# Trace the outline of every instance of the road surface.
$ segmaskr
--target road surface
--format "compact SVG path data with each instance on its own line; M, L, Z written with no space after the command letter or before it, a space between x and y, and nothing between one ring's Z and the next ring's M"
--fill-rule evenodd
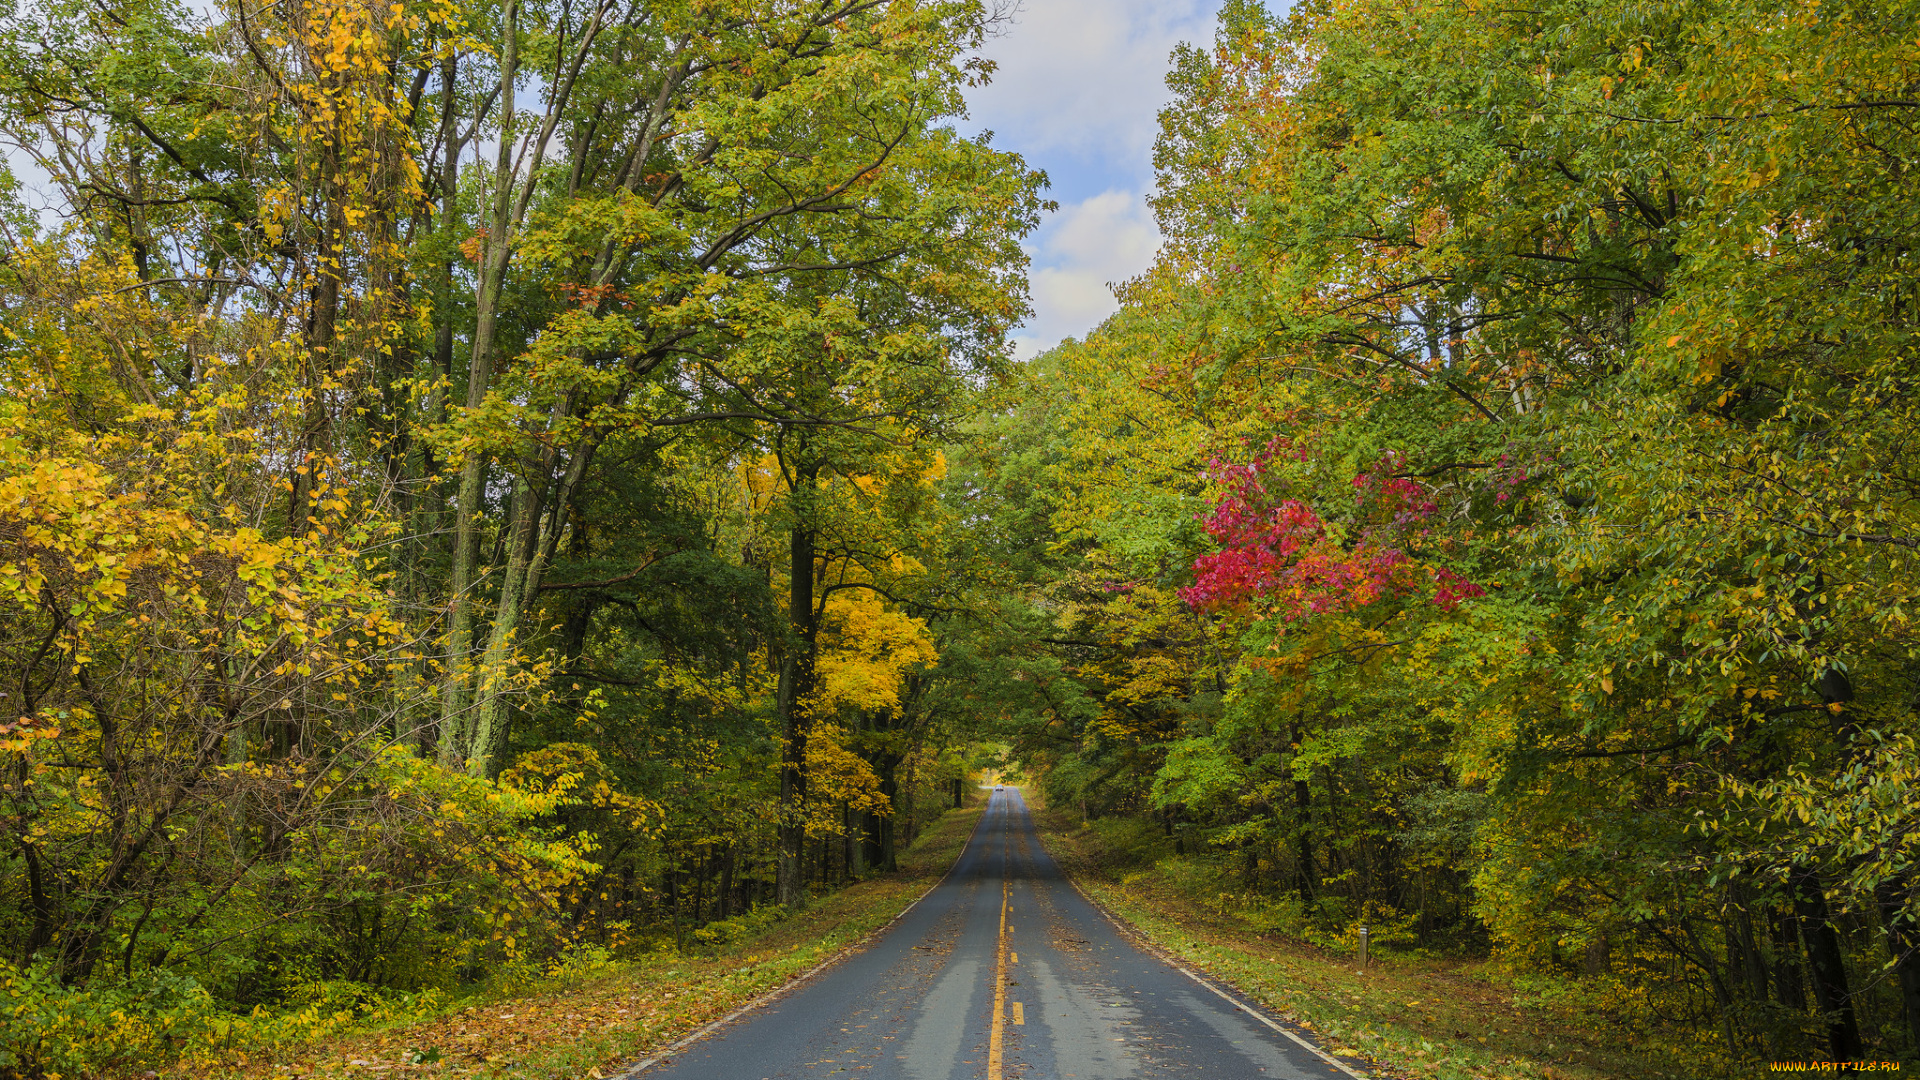
M1035 1080L1125 1080L1129 1078L1352 1080L1352 1076L1192 977L1133 946L1067 882L1042 846L1018 790L995 790L981 824L949 876L875 943L770 1003L752 1010L641 1070L635 1080Z

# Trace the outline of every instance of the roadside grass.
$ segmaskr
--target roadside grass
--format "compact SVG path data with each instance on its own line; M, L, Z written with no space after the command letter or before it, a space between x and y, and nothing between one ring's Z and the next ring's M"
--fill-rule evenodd
M1323 1048L1363 1075L1410 1080L1648 1080L1739 1075L1742 1069L1704 1048L1678 1047L1641 1023L1632 1002L1622 1001L1603 986L1572 980L1517 980L1489 961L1376 952L1363 972L1353 956L1274 932L1250 899L1225 893L1233 887L1195 859L1155 858L1161 852L1113 847L1128 831L1093 829L1048 810L1031 794L1028 799L1047 847L1082 889L1163 953L1212 977L1315 1034Z
M497 988L449 1005L436 1015L347 1033L314 1044L258 1050L193 1048L163 1078L216 1077L250 1080L401 1075L554 1080L605 1077L819 965L839 957L926 892L954 864L986 807L981 803L945 813L900 856L900 872L851 885L778 922L716 948L655 954L636 961L575 964L507 993Z

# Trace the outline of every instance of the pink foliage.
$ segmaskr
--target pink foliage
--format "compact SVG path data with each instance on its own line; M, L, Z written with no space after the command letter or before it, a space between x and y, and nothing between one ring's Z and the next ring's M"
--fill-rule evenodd
M1387 518L1392 526L1402 528L1430 517L1437 511L1437 505L1430 500L1424 488L1412 479L1391 474L1388 470L1403 463L1398 455L1391 454L1384 456L1375 471L1361 472L1351 482L1356 490L1356 500L1360 508Z
M1443 610L1452 611L1464 600L1484 596L1486 590L1446 568L1434 568L1433 573L1436 585L1432 601Z
M1499 503L1505 503L1516 495L1520 486L1531 478L1526 467L1513 461L1511 454L1502 453L1497 460L1495 472L1489 477L1489 486L1496 491L1495 500Z

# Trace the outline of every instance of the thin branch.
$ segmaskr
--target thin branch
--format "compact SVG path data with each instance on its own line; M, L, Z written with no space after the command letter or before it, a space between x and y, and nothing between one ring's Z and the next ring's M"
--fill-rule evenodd
M660 559L656 556L629 573L612 578L593 581L558 583L542 582L536 590L541 592L567 590L603 588L633 580L657 563Z
M1688 737L1663 746L1650 748L1634 748L1612 751L1568 751L1564 756L1572 758L1603 758L1630 755L1644 755L1662 753L1695 744L1697 740L1692 737Z
M222 284L246 287L252 287L250 282L222 277L167 277L147 280L113 290L109 295L113 295L161 284Z
M1475 469L1494 468L1496 463L1476 462L1462 462L1443 465L1428 470L1416 472L1405 472L1390 474L1392 478L1425 478L1435 476L1445 472L1457 469Z

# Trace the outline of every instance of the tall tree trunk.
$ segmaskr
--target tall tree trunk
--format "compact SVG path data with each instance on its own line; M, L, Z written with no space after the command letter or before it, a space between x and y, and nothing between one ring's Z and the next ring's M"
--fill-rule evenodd
M1823 878L1810 870L1794 879L1794 902L1808 956L1816 1004L1827 1022L1830 1059L1840 1062L1853 1062L1861 1057L1862 1043L1844 964L1844 954L1825 899ZM1852 743L1860 722L1850 706L1855 696L1854 687L1844 670L1829 666L1816 678L1816 689L1829 709L1835 737L1844 745ZM1815 591L1824 588L1824 578L1816 576Z
M692 905L692 923L697 927L705 924L706 887L712 868L711 845L702 845L700 855Z
M897 869L893 841L894 821L898 814L898 785L894 777L901 758L893 754L883 754L875 764L880 781L880 793L887 798L894 814L866 814L863 839L865 864L870 869L891 873Z
M501 587L485 649L475 671L466 767L472 774L495 778L503 763L510 718L508 703L502 684L511 665L516 633L526 604L533 598L525 590L535 575L539 521L542 511L540 495L524 476L514 478L515 493L511 507Z
M1312 804L1310 785L1306 780L1296 779L1293 785L1295 805L1298 817L1295 832L1297 867L1296 888L1301 900L1309 904L1313 902L1318 874L1316 867L1312 839L1310 817Z
M1296 887L1301 902L1312 905L1317 881L1311 832L1311 812L1312 806L1310 785L1306 780L1296 778L1293 785L1294 800L1297 817L1295 836L1297 858ZM1302 733L1296 724L1291 731L1293 749L1297 753L1302 743Z
M1844 956L1837 933L1832 924L1821 881L1809 872L1795 879L1793 899L1808 957L1816 1004L1827 1025L1830 1059L1839 1062L1858 1061L1861 1055L1861 1039L1844 964Z
M843 886L851 882L858 874L855 860L857 851L856 840L856 831L850 805L843 803L842 860L842 871L841 882Z
M556 484L550 483L559 454L550 445L523 460L516 481L499 594L486 646L476 672L469 771L493 779L503 766L510 717L504 677L510 668L520 624L536 600L546 570L554 558L572 500L599 443L590 440L577 447L565 473ZM574 407L574 396L568 393L555 402L548 421L550 431L559 427Z
M684 946L684 932L681 915L680 894L680 880L681 872L679 868L676 855L666 871L666 890L676 949Z
M1887 929L1890 959L1897 977L1903 1016L1912 1048L1920 1051L1920 931L1906 902L1907 891L1905 880L1896 879L1882 884L1876 898Z
M454 249L459 223L458 169L461 145L456 113L458 57L450 49L440 64L441 101L438 229L448 252ZM434 269L435 336L428 391L420 413L423 428L432 429L445 424L454 358L454 280L452 259L443 258ZM430 442L416 436L411 442L415 477L424 485L415 503L414 534L418 548L425 548L444 526L448 507L444 485L438 475L439 465ZM436 755L441 739L442 709L434 707L431 698L420 702L415 723L415 747L422 758ZM430 650L421 649L419 685L431 687ZM415 555L415 572L421 581L418 599L426 598L424 555L424 550Z
M899 832L899 842L911 847L915 833L915 794L916 766L912 758L907 763L906 777L897 783L894 802Z
M326 425L325 388L334 366L338 309L341 302L342 244L345 225L336 160L339 150L336 143L321 155L323 218L320 224L306 324L305 351L300 363L302 406L300 431L291 468L287 534L302 538L312 529L311 511Z
M475 326L471 346L465 404L470 411L483 407L491 382L500 295L511 254L514 211L515 92L518 66L517 31L519 3L509 0L505 14L499 88L501 120L494 177L495 188L487 233L480 246L480 266L475 297ZM441 759L452 766L466 765L476 751L467 711L468 691L466 667L473 644L473 591L476 584L477 553L475 536L487 462L483 452L470 450L460 472L450 590L448 671L443 690L441 716Z
M1744 982L1747 993L1758 1003L1766 1003L1769 997L1766 967L1761 957L1751 917L1752 898L1749 892L1736 881L1729 886L1729 907L1726 924L1730 962Z
M501 119L487 234L483 237L466 400L469 410L485 404L497 345L498 309L517 227L524 219L543 179L544 153L565 116L577 77L611 9L597 8L590 24L569 43L571 59L544 91L545 117L524 141L515 131L520 0L507 0L504 15L497 95ZM504 703L496 692L499 669L464 670L473 647L472 589L476 583L473 531L483 485L485 455L471 451L462 469L449 618L448 676L442 702L442 760L465 765L472 771L495 775L501 762L493 755L504 738ZM541 559L533 554L504 583L487 651L496 658L510 642L520 614L519 603L537 593ZM591 455L586 450L577 454L554 506L566 506L571 486ZM551 485L549 470L520 477L537 503ZM480 691L470 722L464 719L468 710L469 676ZM601 281L611 274L611 243L601 257ZM512 598L511 618L502 626L498 611ZM550 447L539 456L550 469L555 454ZM444 739L445 728L461 730L462 739ZM571 399L555 406L563 417L572 407ZM550 550L551 542L523 549L530 552ZM658 102L654 114L661 115L666 101Z
M443 692L442 721L465 713L464 764L472 772L494 778L501 768L510 716L502 684L520 621L538 594L543 571L551 564L573 496L600 442L591 436L578 446L557 484L553 475L561 453L551 441L522 462L515 492L504 570L484 653L472 673L458 670L474 650L474 630L470 592L475 583L472 529L483 482L484 461L472 454L462 469L449 624L449 663L453 669ZM504 120L496 176L497 189L483 252L467 397L469 410L484 404L496 344L497 310L511 251L510 240L533 198L543 154L560 121L582 58L603 25L599 14L572 45L576 63L547 93L547 116L527 148L519 175L510 168L509 139L518 58L516 34L519 4L509 3L499 91ZM659 87L644 144L650 146L665 124L671 92L690 72L685 64L674 67ZM621 272L623 243L609 235L588 274L596 286L609 285ZM560 395L549 417L549 429L558 428L578 403L577 391ZM622 182L629 193L645 174L637 159ZM613 396L618 402L630 387L628 383ZM442 761L459 762L443 752ZM628 374L641 375L650 364Z
M782 743L779 802L780 816L777 873L777 903L790 906L799 904L804 894L804 870L802 866L805 837L802 809L806 794L804 759L812 722L809 713L816 682L817 616L815 610L815 535L811 527L798 520L789 531L789 620L793 642L784 652L779 675L776 704L781 725ZM795 472L801 514L811 508L804 505L818 477L818 465L806 465Z
M22 966L54 941L55 912L53 903L48 894L39 853L36 846L22 838L17 843L23 855L27 873L29 930L20 958Z
M1774 961L1773 973L1776 999L1791 1010L1797 1011L1805 1007L1805 994L1796 919L1790 910L1775 909L1771 919Z

